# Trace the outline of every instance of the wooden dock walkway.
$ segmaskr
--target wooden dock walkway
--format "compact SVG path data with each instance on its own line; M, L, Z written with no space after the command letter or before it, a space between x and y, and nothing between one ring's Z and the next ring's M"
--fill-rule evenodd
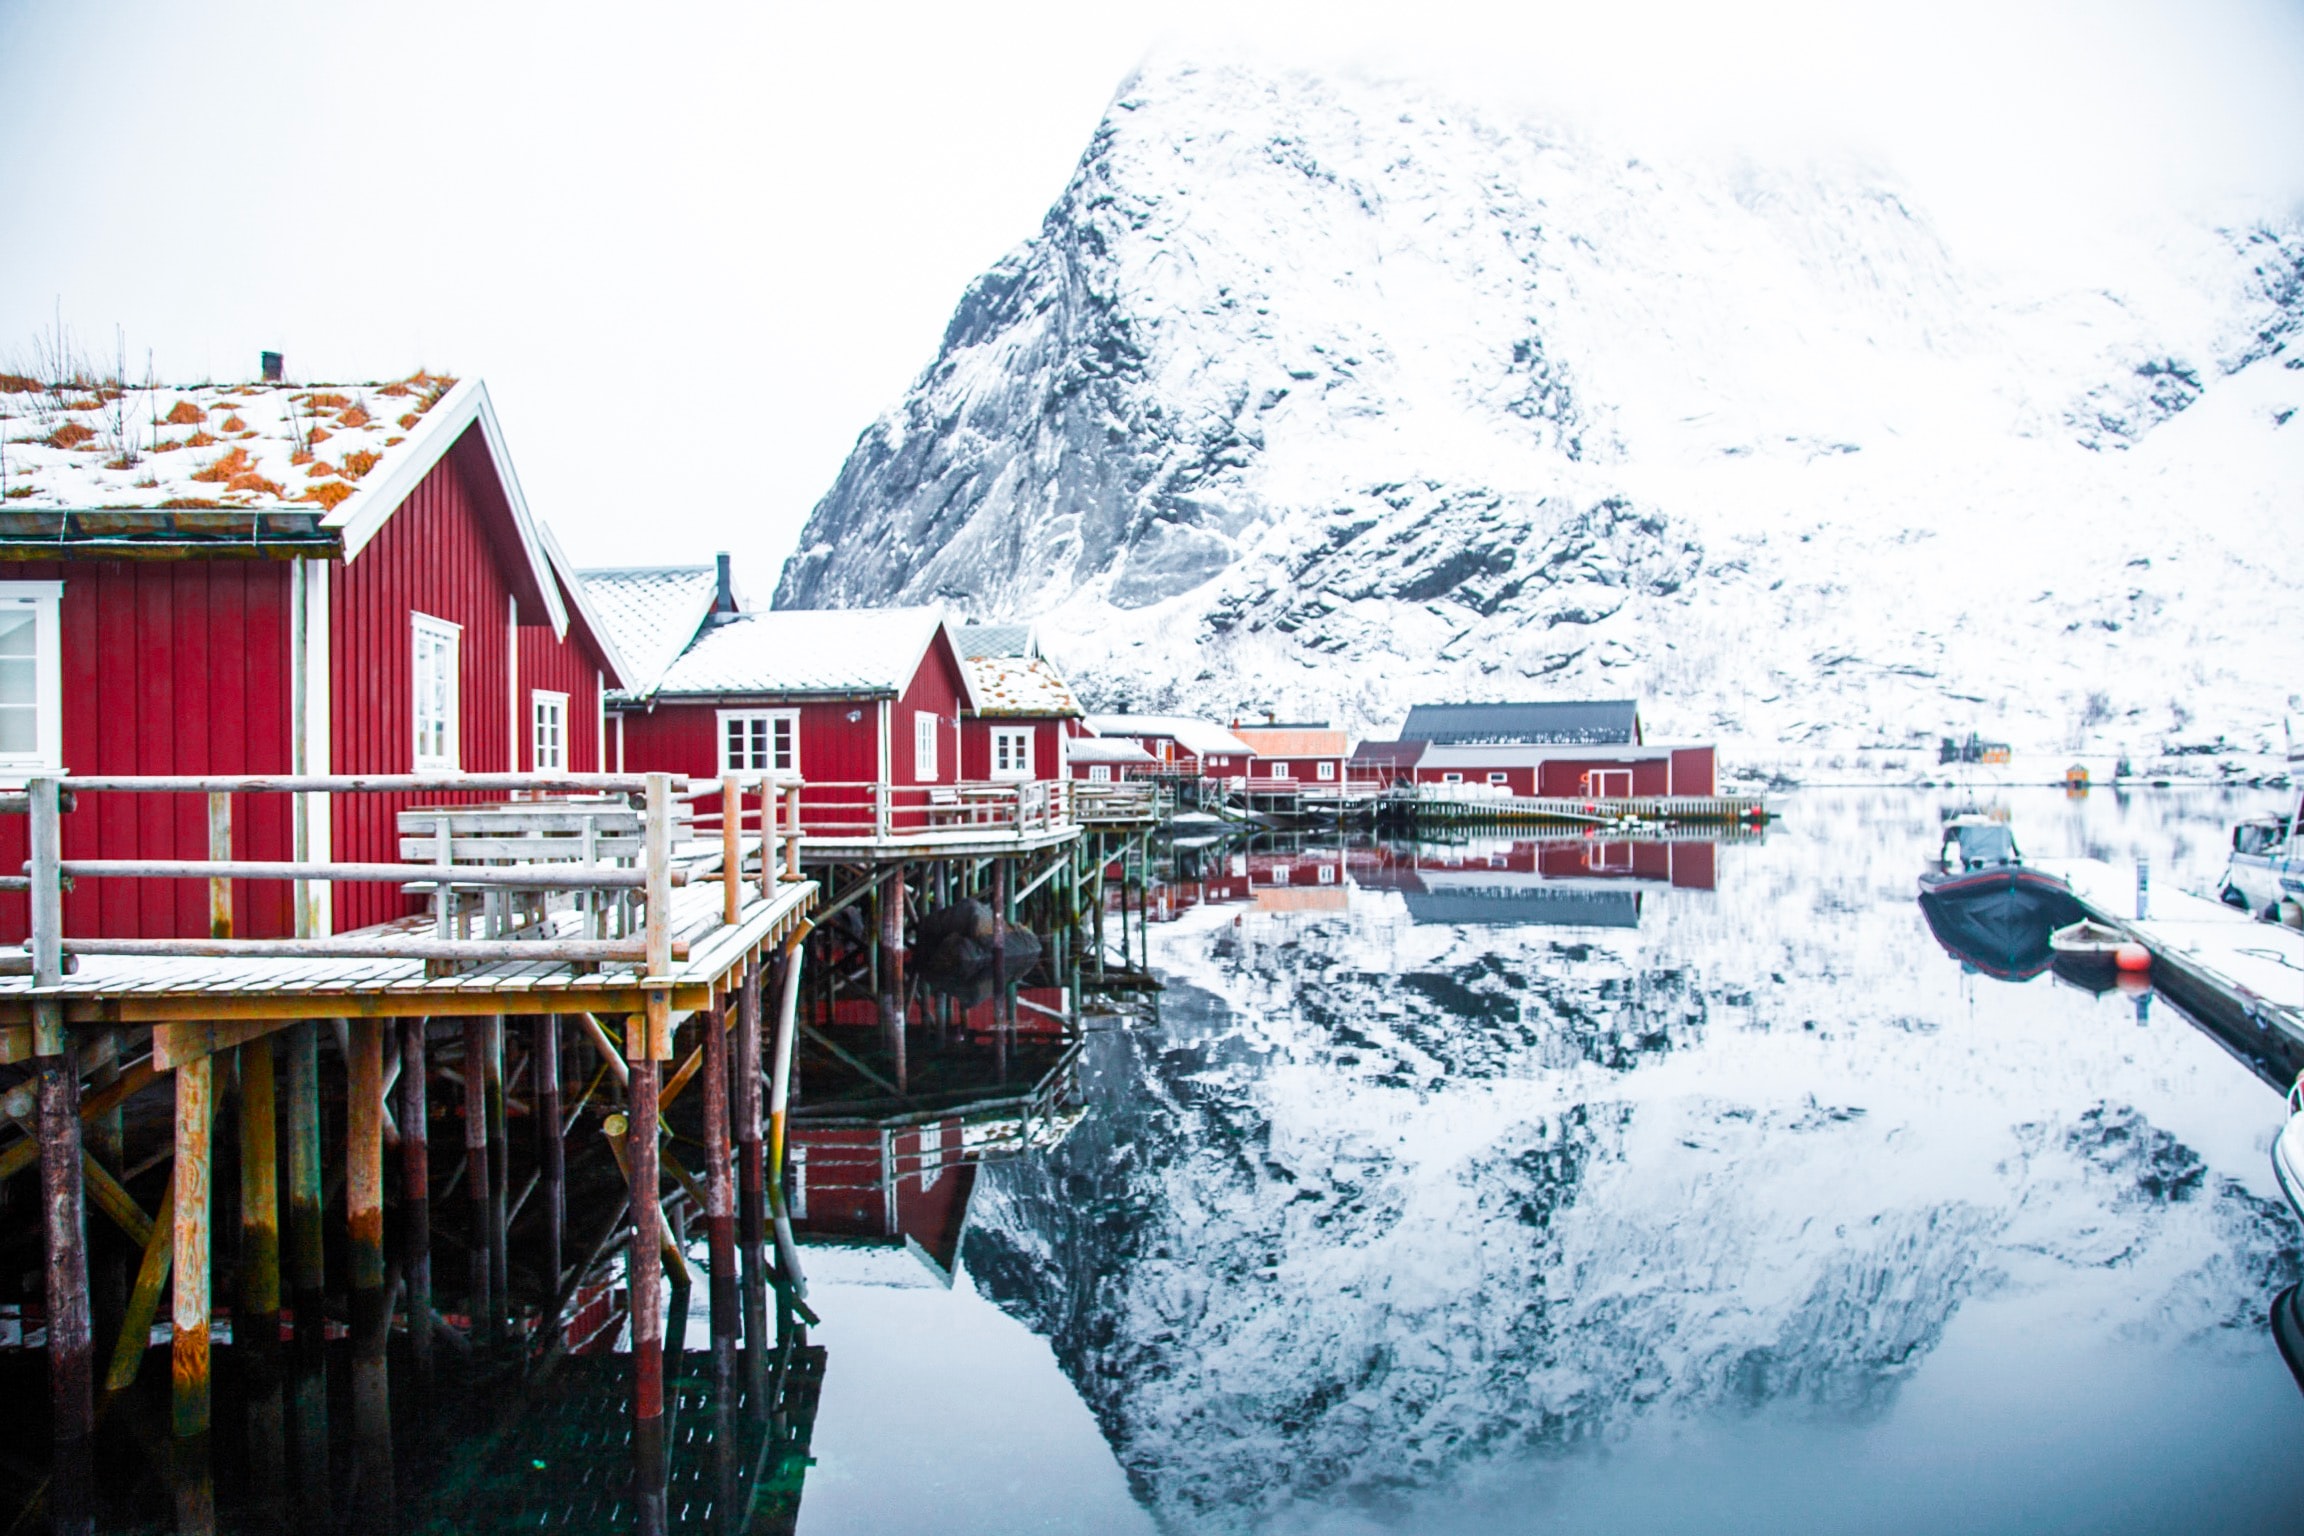
M2304 933L2261 921L2222 903L2172 887L2150 887L2142 919L2138 917L2135 869L2092 859L2033 861L2040 870L2063 877L2093 917L2128 934L2153 954L2153 984L2190 1012L2228 1029L2277 1034L2290 1053L2304 1049Z
M1398 795L1377 803L1380 814L1395 808L1421 822L1614 826L1637 822L1731 824L1765 823L1769 815L1763 798L1755 796L1536 797L1453 794L1425 786L1414 796Z

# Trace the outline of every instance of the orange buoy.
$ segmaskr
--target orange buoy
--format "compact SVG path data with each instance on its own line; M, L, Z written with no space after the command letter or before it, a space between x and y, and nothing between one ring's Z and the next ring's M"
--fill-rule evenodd
M2140 973L2150 970L2151 958L2149 950L2141 944L2131 942L2121 944L2115 951L2114 958L2117 968L2123 972Z

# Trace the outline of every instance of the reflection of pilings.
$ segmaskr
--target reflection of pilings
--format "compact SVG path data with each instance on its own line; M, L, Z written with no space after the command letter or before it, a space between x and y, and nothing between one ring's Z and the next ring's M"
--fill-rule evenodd
M430 1193L427 1071L427 1019L417 1018L402 1021L401 1113L399 1119L402 1158L404 1254L402 1264L407 1289L408 1340L420 1380L429 1378L432 1368L432 1329L430 1323L433 1306L430 1243Z
M564 1263L566 1216L565 1145L562 1126L561 1065L561 1038L557 1014L547 1014L537 1017L534 1030L535 1116L540 1164L540 1191L544 1204L544 1269L547 1293L557 1293ZM557 1339L562 1324L558 1308L542 1320L545 1344Z
M630 1323L634 1379L633 1404L634 1421L633 1458L636 1528L645 1533L662 1533L666 1526L666 1448L663 1387L664 1311L660 1238L663 1227L659 1193L659 1065L646 1050L630 1066L631 1111L625 1147L633 1228L628 1253Z
M470 1219L468 1250L468 1277L470 1326L474 1343L485 1346L494 1341L496 1308L493 1300L490 1219L493 1207L490 1192L491 1157L487 1141L488 1120L487 1093L488 1019L475 1016L464 1020L463 1086L465 1178Z

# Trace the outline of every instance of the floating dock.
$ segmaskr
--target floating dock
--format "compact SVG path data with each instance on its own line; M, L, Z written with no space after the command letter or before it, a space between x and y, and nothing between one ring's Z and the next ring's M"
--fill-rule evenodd
M2140 916L2135 868L2092 859L2034 861L2041 871L2063 877L2092 917L2121 931L2151 951L2153 985L2195 1017L2245 1038L2275 1036L2285 1055L2304 1052L2304 933L2261 921L2219 902L2174 888L2150 887Z

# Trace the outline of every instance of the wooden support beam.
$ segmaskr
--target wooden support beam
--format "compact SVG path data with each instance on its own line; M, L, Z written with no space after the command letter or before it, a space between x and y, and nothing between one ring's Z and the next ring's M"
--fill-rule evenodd
M213 1105L213 1059L206 1056L177 1068L175 1103L174 1219L172 1387L172 1431L179 1441L206 1436L210 1426L210 1329L212 1309L210 1288L211 1144Z
M615 1044L594 1014L585 1012L574 1015L601 1058L604 1066L617 1080L619 1085L628 1089L630 1073L629 1064L624 1054Z
M636 1524L643 1532L665 1530L667 1455L663 1366L665 1320L660 1243L653 1238L665 1232L659 1196L658 1131L659 1065L651 1052L633 1063L631 1116L625 1146L629 1194L635 1234L629 1250L630 1328L633 1358L633 1447ZM649 796L652 824L662 804L661 776L651 776Z
M536 1110L534 1129L538 1139L539 1172L544 1201L543 1272L547 1277L547 1289L556 1292L562 1280L566 1219L565 1146L561 1104L561 1035L558 1015L546 1014L535 1019L534 1044ZM560 1318L557 1309L543 1320L547 1342L556 1342L559 1336Z
M401 1021L402 1072L400 1077L402 1194L404 1249L402 1268L407 1285L410 1346L420 1375L429 1375L432 1367L432 1330L427 1323L433 1302L431 1265L427 1019Z
M117 1394L132 1385L150 1345L150 1333L157 1314L161 1289L167 1284L174 1258L174 1186L172 1178L154 1218L152 1233L143 1248L141 1263L110 1359L104 1385L107 1394Z
M240 1264L240 1311L235 1320L235 1344L254 1343L267 1355L277 1343L281 1307L280 1226L275 1065L272 1041L266 1037L240 1046L237 1057L240 1098L239 1126L241 1233Z
M705 1210L710 1260L710 1326L715 1344L736 1339L738 1328L735 1211L729 1093L729 1009L725 1002L702 1017L703 1102L705 1173Z
M158 1076L148 1058L126 1068L116 1080L80 1098L78 1114L84 1123L117 1110L125 1101L152 1084ZM36 1129L29 1137L0 1153L0 1181L28 1169L41 1158L41 1139ZM37 1125L39 1099L37 1078L28 1101L18 1107L17 1095L24 1090L13 1090L8 1097L7 1110L12 1117L29 1118Z
M383 1215L384 1024L373 1020L353 1021L349 1040L346 1133L346 1201L355 1356L371 1350L380 1358L389 1318L382 1315L385 1305L385 1269Z
M44 1284L52 1413L59 1455L80 1455L94 1430L92 1323L88 1282L84 1180L87 1159L82 1146L78 1061L67 1049L38 1056L37 1120L42 1167L42 1204L45 1246ZM60 1027L45 1031L61 1039Z
M492 1208L489 1185L492 1161L488 1141L487 1076L488 1020L480 1016L464 1020L463 1093L465 1166L470 1218L468 1254L468 1308L475 1345L493 1344L496 1307L492 1292L493 1265L491 1260L490 1219Z
M731 775L721 779L722 806L722 856L723 923L729 926L737 925L743 898L740 851L742 812L742 795L738 780Z
M805 938L810 926L805 923L786 941L784 982L779 1003L769 1106L767 1192L785 1291L795 1297L805 1296L806 1282L799 1263L797 1244L792 1235L783 1190L788 1107L797 1042L797 1012Z
M153 1219L145 1215L132 1196L85 1148L82 1153L85 1189L90 1202L100 1210L140 1249L149 1239L153 1228Z
M509 1144L505 1073L506 1037L504 1017L498 1016L487 1020L488 1051L485 1060L487 1122L491 1167L488 1237L492 1277L491 1294L496 1305L498 1322L508 1326L511 1312L508 1236L508 1200L510 1191Z
M323 1170L318 1071L318 1024L307 1018L288 1030L286 1054L288 1083L285 1120L288 1172L288 1279L300 1357L309 1363L319 1359L324 1339L325 1247L322 1219Z
M766 1292L763 1269L765 1230L765 1173L761 1081L762 1057L762 966L757 958L747 963L739 985L733 1073L734 1082L733 1123L736 1146L738 1247L742 1255L742 1299L747 1399L758 1412L765 1412L766 1362Z
M669 990L664 979L670 975L673 948L670 927L671 796L670 775L658 773L647 776L643 864L648 876L645 894L644 945L646 978L657 983L644 991L645 1035L642 1052L650 1061L666 1061L672 1057L672 1025Z

